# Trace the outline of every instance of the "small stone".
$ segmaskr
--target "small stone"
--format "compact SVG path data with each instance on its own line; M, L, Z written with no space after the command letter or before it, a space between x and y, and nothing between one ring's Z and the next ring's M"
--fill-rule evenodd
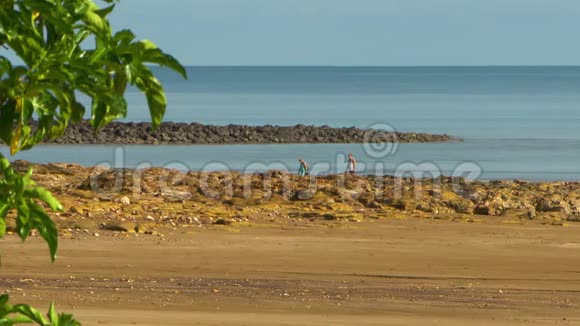
M125 196L120 199L120 203L124 205L125 206L127 206L131 204L131 203L130 199L126 196Z
M99 233L94 233L95 238L96 237L100 237Z
M149 215L147 217L146 215L146 220L151 221L155 221L155 218Z
M315 190L301 190L303 191L298 191L296 194L296 199L302 201L310 200L311 199L315 196L316 192Z
M580 222L580 216L568 216L566 220L566 221L571 222Z
M104 223L100 225L100 228L104 230L120 232L128 232L130 228L119 224L117 223Z
M228 225L232 224L232 221L224 219L219 219L216 221L212 223L215 225Z

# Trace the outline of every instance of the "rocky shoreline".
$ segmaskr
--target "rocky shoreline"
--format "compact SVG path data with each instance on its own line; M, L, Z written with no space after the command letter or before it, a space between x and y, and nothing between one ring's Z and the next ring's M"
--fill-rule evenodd
M63 137L49 142L57 144L255 144L332 143L379 143L384 142L415 143L438 142L461 141L461 139L453 136L421 133L403 133L399 132L387 133L375 130L367 130L353 127L349 128L334 128L327 126L307 126L303 125L289 126L254 126L236 125L220 126L195 123L183 123L165 122L156 130L152 132L151 123L141 122L114 122L108 125L96 135L87 121L67 127Z
M117 232L143 232L161 227L228 225L239 223L345 223L369 220L417 218L483 223L500 220L506 223L537 223L561 226L580 221L580 182L554 182L536 183L521 181L466 182L462 179L446 177L431 179L395 178L396 177L330 175L310 178L274 171L268 173L242 174L235 172L183 172L158 168L139 170L126 169L112 170L101 168L88 168L75 164L32 164L35 172L34 179L54 193L64 205L65 212L52 214L62 229L83 229L90 225ZM30 163L19 160L13 164L20 171L26 171Z

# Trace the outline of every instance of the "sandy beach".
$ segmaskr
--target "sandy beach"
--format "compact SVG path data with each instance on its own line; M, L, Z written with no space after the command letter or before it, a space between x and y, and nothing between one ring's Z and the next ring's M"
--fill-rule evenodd
M66 210L53 216L61 231L58 260L51 265L45 243L36 235L23 244L13 232L2 240L2 288L7 289L15 302L28 302L44 308L54 299L61 311L72 312L87 325L180 325L544 325L580 323L580 269L577 213L574 204L578 183L553 183L499 182L477 185L482 198L503 194L505 203L515 203L507 194L517 194L522 203L538 200L533 212L514 208L501 210L490 204L486 210L452 196L444 182L440 199L427 181L423 182L426 197L417 205L413 191L406 191L398 201L383 199L368 200L368 190L352 198L340 199L341 191L352 195L351 183L368 181L374 177L356 177L335 189L333 177L318 178L318 191L310 198L302 198L304 184L295 176L288 176L294 195L287 199L277 196L277 182L285 177L275 173L272 197L260 191L247 199L239 198L235 185L232 198L209 197L198 188L200 173L183 174L161 169L143 170L142 179L125 180L116 193L102 193L86 187L92 173L101 191L114 183L111 171L85 168L68 164L35 165L37 181L58 195ZM213 173L207 175L211 189L218 190L225 174ZM264 175L252 175L249 183L258 187ZM24 170L27 162L17 162L15 166ZM125 175L135 175L135 171L125 170Z
M72 312L87 325L163 325L169 323L173 325L491 325L575 325L580 323L580 299L578 226L562 227L530 225L514 225L497 220L482 224L472 224L432 220L409 219L401 220L368 221L354 225L316 223L309 226L269 224L231 227L185 228L164 231L163 237L98 231L61 238L59 257L54 265L50 263L40 240L32 240L23 245L14 235L3 241L3 270L2 287L8 289L16 302L22 300L46 307L54 299L61 310Z

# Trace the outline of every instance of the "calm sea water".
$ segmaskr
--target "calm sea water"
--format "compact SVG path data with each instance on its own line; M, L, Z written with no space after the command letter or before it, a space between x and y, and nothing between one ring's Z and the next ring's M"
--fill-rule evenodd
M215 124L282 125L302 124L368 127L378 123L388 123L397 130L450 134L465 138L464 143L432 144L400 144L397 152L377 158L367 155L362 145L285 145L125 147L122 165L135 166L146 161L157 167L180 161L180 168L211 169L260 170L275 163L285 164L289 169L297 169L296 159L303 157L312 164L317 163L319 173L341 171L345 166L340 153L353 152L365 166L367 172L374 172L378 163L384 173L392 173L403 163L412 164L423 170L419 163L433 163L443 175L452 173L456 167L469 162L481 168L483 179L580 180L580 67L360 67L346 68L324 67L189 67L190 80L184 81L166 71L158 71L166 87L169 103L166 120ZM118 159L114 146L44 146L16 157L43 162L65 161L93 165L100 162ZM146 101L137 91L131 90L128 95L130 111L127 121L148 121Z

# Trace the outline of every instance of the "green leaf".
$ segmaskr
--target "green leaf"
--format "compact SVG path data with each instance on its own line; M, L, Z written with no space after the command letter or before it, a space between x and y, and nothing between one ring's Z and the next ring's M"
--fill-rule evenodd
M50 322L45 318L41 312L34 308L28 305L19 304L14 306L13 307L13 312L18 313L26 317L40 325L45 326L51 326Z
M92 115L91 124L95 130L99 130L106 125L115 119L124 118L127 112L127 103L124 97L115 95L111 96L107 99L108 103L107 103L102 100L97 100L93 103L92 110Z
M25 175L22 177L23 185L25 188L31 186L29 185L33 184L32 178L33 172L33 168L31 167L29 167Z
M134 43L139 52L140 51L141 51L153 49L157 49L157 46L152 41L148 40L142 40L135 43Z
M27 202L25 200L21 200L17 207L18 215L16 221L16 226L18 234L22 240L26 240L30 233L31 228L29 223L30 217L30 209Z
M160 125L166 110L166 97L162 85L147 67L142 64L131 65L131 72L133 80L136 85L146 96L150 112L152 123L152 127L154 130Z
M13 131L14 121L16 118L15 106L16 102L12 100L10 100L4 105L0 111L0 139L6 144L10 144L12 140L13 135Z
M6 203L0 203L0 219L4 219L6 216L10 208L10 205Z
M49 318L51 323L55 326L58 326L59 324L59 320L58 315L56 312L54 302L52 302L49 308L48 314L47 314Z
M8 304L9 296L6 294L0 296L0 325L3 326L19 324L27 324L34 323L43 326L78 326L82 325L69 314L57 314L54 303L51 303L47 315L48 319L40 313L40 311L28 305L21 304L12 306Z
M17 324L29 324L33 322L31 319L25 316L17 316L9 318L4 318L0 319L0 325L5 326L11 326Z
M88 9L85 13L84 20L88 26L92 27L92 29L97 35L102 36L109 34L110 36L110 28L107 20L102 17L96 12Z
M51 260L54 261L56 257L56 253L58 246L58 232L57 228L55 224L41 207L31 202L29 204L31 216L33 227L37 229L40 235L47 243L49 247L50 252Z
M0 154L0 168L3 173L5 177L9 177L12 175L11 164L9 160Z
M115 6L115 4L112 5L102 9L97 10L93 11L102 18L104 18L114 10Z
M12 65L10 61L6 58L4 56L0 56L0 77L1 77L6 74L7 76L12 70Z
M63 207L61 203L47 190L43 188L39 187L34 188L25 190L24 195L25 197L38 199L48 204L50 208L54 211L62 211Z
M89 64L94 64L102 60L106 55L109 51L109 49L104 45L102 45L96 49L93 51L92 51L90 59Z
M114 35L113 39L112 39L115 44L117 44L117 50L120 51L124 51L131 43L135 38L136 37L134 33L130 30L126 29L119 31Z
M167 67L177 72L185 79L187 79L187 73L185 69L179 62L179 61L172 56L165 53L160 49L152 42L148 40L143 40L132 44L132 55L137 58L142 62L147 63L154 63L163 66Z
M72 121L76 123L80 122L83 118L86 110L84 106L80 103L75 101L72 105L71 120Z
M126 117L128 105L124 97L119 95L114 95L108 111L108 115L107 124L113 120Z
M73 316L69 314L60 314L59 316L58 325L52 325L55 326L81 326L81 325L77 320L73 319Z
M20 124L16 124L16 127L14 132L13 132L11 141L9 145L10 145L10 153L11 155L15 155L18 151L21 143L22 125Z
M152 121L152 127L154 130L159 127L163 118L165 114L166 108L166 98L164 92L156 89L149 89L145 91L145 92L149 108Z
M107 110L107 105L103 102L97 99L93 99L91 124L94 130L100 130L104 125L104 120L106 116Z
M2 294L4 295L0 295L0 306L3 306L7 304L9 300L9 295L7 294Z
M115 93L119 96L123 96L127 87L128 79L125 67L124 69L119 69L113 79Z
M5 236L6 232L6 223L4 218L2 217L0 217L0 238L3 238Z
M141 57L143 62L155 63L156 64L167 67L177 72L185 79L187 79L187 72L183 66L179 62L179 61L172 56L165 53L158 49L150 49L152 50L147 50L143 53Z

